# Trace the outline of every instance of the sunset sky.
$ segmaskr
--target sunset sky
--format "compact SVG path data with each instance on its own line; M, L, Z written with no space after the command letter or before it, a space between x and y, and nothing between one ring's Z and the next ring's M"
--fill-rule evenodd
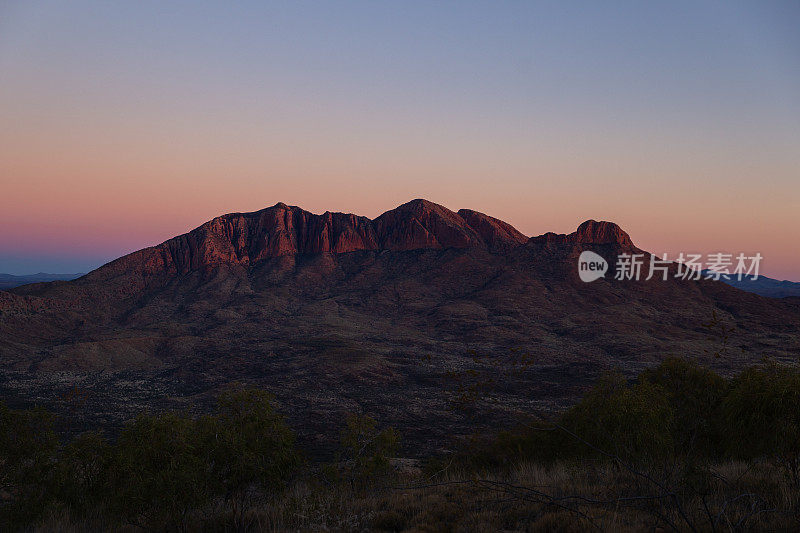
M425 198L453 209L470 208L501 218L531 237L549 231L569 233L587 218L617 221L639 246L653 252L761 252L766 276L800 280L800 1L641 2L165 2L0 1L0 273L85 272L113 258L187 231L220 213L257 210L281 201L316 212L345 211L373 217L413 198Z

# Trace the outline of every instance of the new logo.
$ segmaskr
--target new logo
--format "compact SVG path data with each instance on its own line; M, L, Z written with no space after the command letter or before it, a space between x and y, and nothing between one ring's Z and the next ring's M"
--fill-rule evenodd
M584 282L591 282L603 277L608 270L608 263L603 257L591 251L584 251L579 255L578 268L579 278Z

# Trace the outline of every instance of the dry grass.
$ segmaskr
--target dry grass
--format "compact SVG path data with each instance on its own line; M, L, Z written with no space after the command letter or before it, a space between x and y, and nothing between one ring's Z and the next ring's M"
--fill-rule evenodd
M525 463L503 474L450 472L436 479L399 475L362 490L348 485L326 486L312 479L297 482L276 499L251 502L244 514L245 529L253 531L414 531L425 532L468 531L485 532L504 531L579 532L592 530L609 531L744 531L761 530L788 531L800 529L800 499L798 489L791 487L781 472L769 464L726 463L708 468L704 476L693 476L684 469L666 466L658 472L648 472L663 488L642 476L608 463L567 463L552 465ZM187 526L189 530L229 531L234 529L233 515L228 509L217 507L195 515ZM75 532L102 529L134 531L131 527L106 527L97 522L90 524L71 524L67 516L55 514L41 526L40 531Z
M253 510L263 517L254 521L269 529L310 531L331 530L448 531L581 531L596 529L605 531L682 530L792 530L798 528L798 489L790 487L781 473L767 464L728 463L710 468L699 487L684 470L671 472L671 476L658 477L656 472L651 473L662 488L642 476L609 464L574 464L551 465L523 464L505 474L451 474L435 481L422 479L406 480L402 485L364 492L342 489L321 491L306 484L295 486L291 492L267 509Z

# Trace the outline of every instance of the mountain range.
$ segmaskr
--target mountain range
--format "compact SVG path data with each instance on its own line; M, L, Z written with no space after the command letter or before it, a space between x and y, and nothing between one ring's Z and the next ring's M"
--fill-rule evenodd
M41 273L26 275L15 275L0 273L0 290L8 289L27 284L54 281L67 281L81 277L84 273L74 274L59 274Z
M401 429L408 446L421 453L447 436L467 434L481 426L500 427L523 414L555 412L578 397L601 372L615 370L630 376L670 355L692 357L727 373L763 359L795 360L800 350L800 301L767 298L708 280L616 280L613 271L619 253L644 253L617 224L588 220L570 234L547 233L530 239L502 220L471 210L454 211L425 200L413 200L374 219L343 213L316 214L281 203L256 212L222 215L185 234L119 258L75 280L28 284L0 293L0 394L13 403L40 402L57 409L72 409L73 391L82 391L76 424L115 426L143 408L178 407L202 411L220 387L232 381L253 382L271 391L304 440L321 449L333 438L330 420L342 420L346 411L366 412ZM608 275L589 284L579 280L578 257L584 250L591 250L613 265ZM454 409L454 400L477 387L483 394L466 409Z
M800 297L800 283L786 280L779 280L767 277L759 274L756 279L746 276L740 280L735 277L728 279L722 279L722 281L730 285L745 291L751 292L765 296L775 298Z

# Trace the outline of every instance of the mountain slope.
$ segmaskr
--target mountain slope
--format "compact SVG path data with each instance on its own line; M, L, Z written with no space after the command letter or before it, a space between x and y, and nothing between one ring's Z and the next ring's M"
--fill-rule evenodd
M612 273L592 283L581 283L576 271L580 251L593 250L614 266L617 254L638 250L628 235L614 223L587 221L569 235L549 233L528 239L503 221L470 210L454 211L417 199L373 219L340 213L313 214L281 203L257 212L225 215L159 245L120 258L75 281L28 285L0 295L0 355L4 364L0 392L16 399L37 398L52 404L71 385L90 391L88 413L113 425L144 405L201 408L215 389L232 380L253 381L273 391L304 438L323 444L336 436L323 434L324 419L364 410L400 428L407 443L430 447L441 435L468 433L481 424L496 426L532 410L554 410L572 401L600 372L616 368L631 375L671 354L696 357L725 371L758 361L764 356L790 360L800 353L800 307L796 302L768 299L709 281L616 281ZM451 400L468 370L497 380L489 400L480 402L470 416L452 408ZM516 360L521 352L532 355L533 365L520 367ZM706 327L714 315L719 323Z

